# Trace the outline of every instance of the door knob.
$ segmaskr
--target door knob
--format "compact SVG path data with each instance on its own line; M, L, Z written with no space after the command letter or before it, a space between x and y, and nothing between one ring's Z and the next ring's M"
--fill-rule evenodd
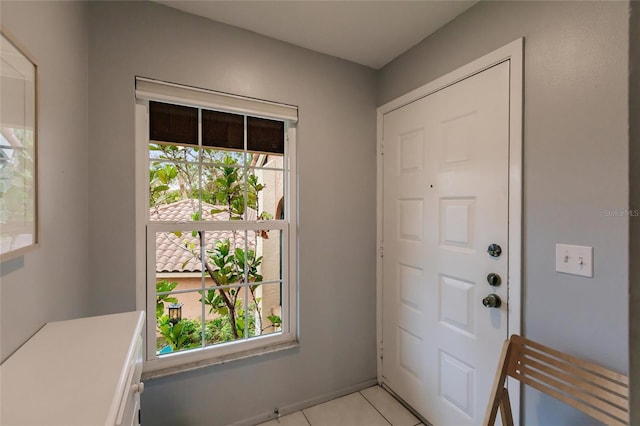
M502 251L500 245L494 243L489 245L487 251L491 257L498 257L501 255Z
M487 275L487 280L490 286L499 286L501 283L501 278L498 274L494 273L491 273Z
M490 294L482 300L483 305L488 308L499 308L501 305L501 300L499 296L495 294Z

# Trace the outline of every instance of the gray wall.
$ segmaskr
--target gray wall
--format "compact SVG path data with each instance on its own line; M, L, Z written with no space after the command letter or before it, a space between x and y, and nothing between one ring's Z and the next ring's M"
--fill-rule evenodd
M524 332L528 337L570 353L596 361L624 373L628 373L628 227L629 217L606 217L605 210L625 212L629 207L628 178L628 53L629 39L628 2L481 2L384 68L379 74L378 103L383 104L521 36L525 37L524 180ZM595 276L591 279L555 273L555 243L594 246ZM564 417L566 424L580 424L572 412L532 392L526 392L525 417L528 424L552 424Z
M0 266L0 313L1 343L0 360L4 360L42 326L49 321L77 318L87 314L89 280L88 269L88 135L87 116L88 76L88 48L87 5L83 3L21 2L2 1L0 8L0 22L34 57L39 66L39 139L38 143L40 247L14 260L3 262Z
M134 76L138 75L297 105L300 111L298 134L299 197L300 309L301 345L299 349L149 381L141 400L145 424L171 424L216 425L250 418L293 403L347 389L376 377L375 345L375 73L369 69L151 3L90 2L90 150L90 233L92 313L108 313L135 309L134 194Z
M630 33L629 32L630 70L629 80L630 88L629 108L630 142L630 210L635 211L640 211L640 2L631 2ZM632 262L640 258L640 217L632 217L630 223L630 270L630 360L631 394L631 407L640 407L640 262ZM632 413L632 425L640 425L640 408L636 408Z
M374 231L375 227L375 73L367 69L156 5L143 3L1 2L0 21L36 58L40 66L40 197L41 247L16 260L2 263L0 271L1 359L5 359L47 321L135 309L135 279L133 173L133 77L140 75L299 105L300 227L300 296L302 345L299 349L150 381L142 401L146 424L226 424L291 404L348 388L375 377ZM629 37L635 73L639 68L638 5L628 34L627 3L562 3L482 2L378 73L378 106L521 36L525 36L525 294L524 318L527 336L623 371L628 371L627 319L628 219L605 217L604 210L629 209L628 176L631 171L631 209L640 209L638 120L631 120L631 155L627 153L627 119L639 115L640 86L627 74ZM558 242L594 245L596 257L594 280L553 273L553 245ZM572 414L529 392L526 402L528 424L549 424L561 414L572 424ZM638 265L631 265L632 323L637 323L640 298ZM640 405L640 362L635 349L630 371L635 382L632 407ZM636 219L631 220L631 258L638 257L640 228ZM639 348L639 326L632 327L631 348ZM253 401L249 406L237 402L245 396Z

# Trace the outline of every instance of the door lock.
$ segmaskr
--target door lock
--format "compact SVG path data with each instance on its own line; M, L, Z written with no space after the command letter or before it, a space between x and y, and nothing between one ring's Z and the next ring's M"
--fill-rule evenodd
M487 275L487 280L489 284L490 285L496 287L494 286L499 286L501 283L501 278L498 274L494 273L491 273Z
M494 243L489 245L487 251L491 257L498 257L501 255L502 251L500 245Z
M483 305L488 308L499 308L501 305L501 300L499 296L495 294L490 294L482 300Z

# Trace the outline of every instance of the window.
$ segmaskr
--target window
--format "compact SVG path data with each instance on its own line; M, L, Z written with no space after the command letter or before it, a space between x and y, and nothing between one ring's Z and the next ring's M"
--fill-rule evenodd
M297 108L148 80L136 79L138 184L137 211L140 280L144 282L138 297L147 314L146 371L213 363L235 356L285 346L296 339L295 230L295 123Z

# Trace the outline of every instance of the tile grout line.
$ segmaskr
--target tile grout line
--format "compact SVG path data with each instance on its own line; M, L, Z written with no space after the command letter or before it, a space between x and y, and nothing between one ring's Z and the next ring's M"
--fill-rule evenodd
M433 426L425 419L414 409L403 400L396 394L386 385L378 385L395 400L415 417L419 421L413 426L420 426L418 425L429 426Z
M304 417L307 422L308 426L312 426L310 421L304 412L304 410L300 410L300 411Z
M392 426L394 426L389 419L387 419L367 397L360 391L361 392L359 392L370 405ZM423 423L422 422L422 421L410 412L403 404L398 401L402 407L406 410L417 419L418 423L413 424L412 426L417 426ZM383 388L382 386L376 385L378 386L386 393L390 396L395 400L397 401L397 399Z
M377 411L383 418L391 426L393 426L393 425L390 420L383 415L377 408L362 392L362 391L357 392Z

